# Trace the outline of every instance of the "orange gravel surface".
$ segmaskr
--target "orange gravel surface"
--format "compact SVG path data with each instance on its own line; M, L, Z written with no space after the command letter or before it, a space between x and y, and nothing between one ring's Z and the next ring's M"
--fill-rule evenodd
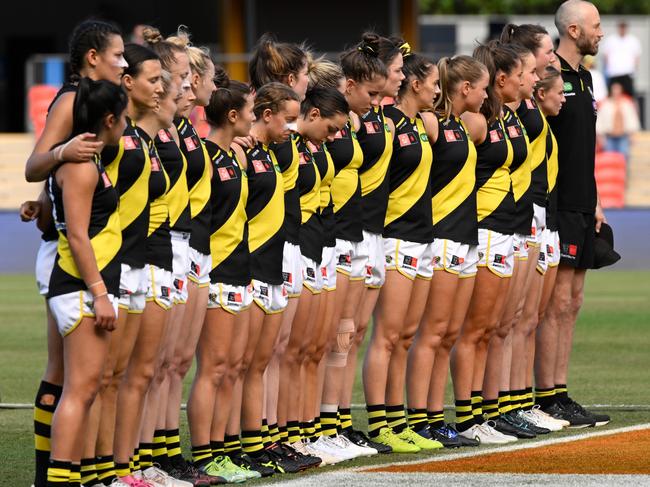
M408 465L400 465L369 469L365 472L389 472L412 473L421 472L488 473L512 473L533 474L537 473L560 474L650 474L650 430L647 429L552 445L515 451L488 454L447 461L439 461Z

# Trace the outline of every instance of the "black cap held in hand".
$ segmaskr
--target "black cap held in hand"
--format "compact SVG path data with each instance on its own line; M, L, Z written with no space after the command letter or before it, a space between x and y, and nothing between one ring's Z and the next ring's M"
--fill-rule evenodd
M606 223L602 223L600 230L600 232L596 233L595 244L595 255L593 268L597 269L614 264L622 258L614 249L614 241L612 227Z

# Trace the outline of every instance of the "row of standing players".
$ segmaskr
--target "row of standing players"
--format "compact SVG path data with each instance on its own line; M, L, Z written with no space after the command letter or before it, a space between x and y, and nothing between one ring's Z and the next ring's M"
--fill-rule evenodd
M49 481L56 486L75 473L69 463L80 458L86 486L118 479L122 484L239 481L278 471L292 471L381 451L411 452L463 444L513 441L498 430L524 437L557 428L560 422L528 406L527 379L509 386L518 396L493 417L487 410L498 399L486 396L482 375L489 357L486 345L502 321L505 299L524 300L506 289L514 268L526 260L528 248L544 249L531 260L541 275L559 260L552 194L557 172L556 145L545 115L556 115L562 104L562 80L542 46L531 48L493 44L479 47L474 57L458 56L435 64L415 53L402 41L366 34L360 44L341 56L341 67L325 60L312 60L300 47L262 38L250 67L255 97L247 86L216 73L207 53L189 45L183 34L164 41L153 28L146 33L151 49L127 44L121 82L128 96L126 129L115 145L110 138L120 124L109 125L102 154L93 164L98 170L86 234L94 254L95 268L80 260L75 207L76 165L61 164L48 177L58 242L55 260L37 273L64 343L96 323L115 331L93 350L87 336L74 346L103 359L78 373L97 386L88 391L64 381L61 403L69 404L103 386L102 415L96 419L99 434L85 439L93 413L73 430L91 444L80 457L71 445L79 436L63 441L53 433ZM442 393L428 400L439 339L454 338L463 322L453 371L459 435L442 420ZM371 439L351 427L349 375L356 367L356 351L376 303L375 326L363 369ZM188 405L194 465L183 461L178 437L179 385L197 351L198 367ZM52 118L64 99L75 106L72 135L93 130L76 111L103 88L84 80L63 89L51 109ZM187 117L194 105L204 105L211 132L203 141ZM478 421L474 363L478 364L489 424ZM94 23L95 30L107 29L105 44L93 48L108 55L119 34ZM64 161L82 135L52 151L53 159ZM448 368L449 358L437 371L436 392ZM402 406L405 382L408 393L408 426ZM74 421L58 408L55 415L62 425ZM114 320L106 309L104 300L120 308ZM394 97L396 104L379 107L382 96ZM536 104L533 94L538 72L545 77L538 85ZM142 469L129 464L135 455Z

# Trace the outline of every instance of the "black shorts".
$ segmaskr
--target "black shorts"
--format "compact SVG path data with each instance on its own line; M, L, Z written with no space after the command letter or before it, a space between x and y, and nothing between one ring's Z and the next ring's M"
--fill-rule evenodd
M560 241L560 263L576 268L583 269L588 269L593 268L595 251L595 219L594 214L590 214L570 211L557 211L557 219Z

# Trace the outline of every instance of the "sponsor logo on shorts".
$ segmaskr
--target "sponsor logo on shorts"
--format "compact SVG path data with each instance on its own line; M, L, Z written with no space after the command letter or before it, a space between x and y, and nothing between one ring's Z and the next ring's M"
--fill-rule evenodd
M264 297L268 297L269 295L269 291L268 286L260 286L260 291L259 289L260 296Z
M455 255L453 255L451 259L451 266L456 266L460 265L464 263L464 259L463 257L459 257Z
M479 261L482 260L485 255L484 253L479 251L478 253L478 257Z
M393 260L393 256L391 255L387 255L385 256L386 264L392 264Z
M408 268L415 270L417 269L418 259L414 257L406 255L405 255L402 263L403 267Z
M160 289L161 292L161 296L165 298L169 298L171 294L171 290L169 287L165 286L161 286Z
M121 297L125 297L130 295L131 293L129 290L120 288L119 291L119 296Z
M192 151L196 149L200 144L199 142L195 140L195 137L196 136L192 135L183 139L185 144L188 151Z
M282 273L284 282L288 284L292 284L293 282L292 274L284 272Z
M520 250L520 245L515 243L513 243L513 248L514 252L519 252Z
M328 274L327 271L327 267L323 266L325 267L321 267L321 271L322 277L326 278Z
M249 283L249 284L246 289L247 289L248 292L251 293L253 292L254 288L252 284L253 283Z
M539 254L538 261L541 262L545 262L546 260L546 254L544 252L540 252Z
M506 263L506 256L504 255L499 254L495 254L493 262L493 265L501 267L505 267Z
M140 148L140 139L136 137L130 136L123 136L123 142L125 151L126 150L134 150Z
M190 264L191 272L198 276L200 275L200 269L201 269L199 264L195 262L191 262Z
M536 228L537 227L533 226L531 228L531 236L536 236Z
M338 261L339 265L351 265L351 255L349 254L340 254L338 258Z
M217 293L209 293L209 302L214 303L218 303L218 297Z
M227 298L228 302L230 303L234 303L241 304L243 301L241 293L237 292L229 292Z
M282 291L282 296L285 297L289 294L288 293L286 287L284 285L281 287Z
M365 266L366 270L366 277L371 277L373 273L373 266L371 265L367 265Z
M550 256L554 255L554 247L552 245L548 245L547 243L546 248L546 253Z
M174 279L173 284L176 290L177 289L178 291L182 291L184 285L184 281L180 279Z
M561 257L566 258L573 260L575 260L577 255L578 250L578 246L574 244L568 244L564 243L566 244L561 244L561 251L560 253Z
M162 143L167 143L171 142L171 135L165 129L161 129L158 133L158 137Z
M307 267L306 270L306 275L309 279L313 280L316 278L315 269L311 267Z
M418 143L418 138L412 133L403 133L398 136L400 147L403 147Z

